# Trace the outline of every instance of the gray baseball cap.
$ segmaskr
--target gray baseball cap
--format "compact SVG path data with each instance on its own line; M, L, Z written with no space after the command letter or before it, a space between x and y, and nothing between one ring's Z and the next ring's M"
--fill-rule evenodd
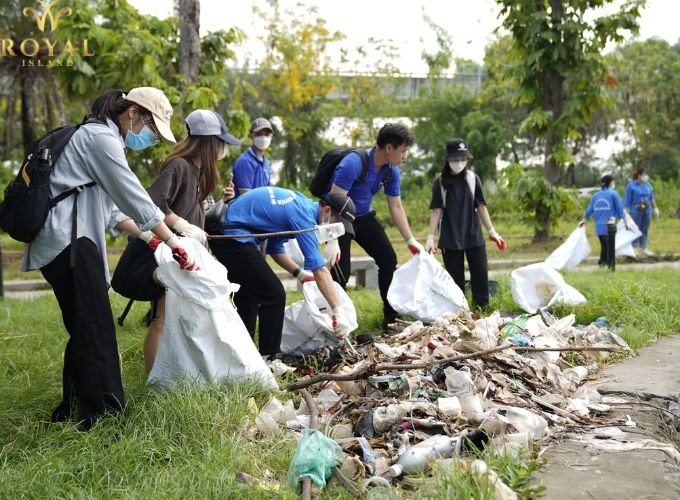
M190 136L215 136L230 145L240 145L242 142L229 133L225 123L220 114L211 110L200 109L192 112L184 119Z
M273 132L273 128L269 120L263 117L259 117L252 121L250 128L250 133L257 132L264 129L268 129Z

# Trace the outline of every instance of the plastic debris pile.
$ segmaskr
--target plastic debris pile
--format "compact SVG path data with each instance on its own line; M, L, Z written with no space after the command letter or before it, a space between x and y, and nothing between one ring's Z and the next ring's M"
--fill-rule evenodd
M628 346L604 317L587 326L576 326L574 314L558 319L546 314L503 317L497 312L485 317L461 310L443 315L427 326L418 321L408 325L401 332L380 338L370 345L358 346L355 353L346 348L321 350L316 353L314 363L306 357L292 376L299 375L287 389L294 390L307 383L320 380L308 387L318 411L318 430L337 444L343 453L296 452L295 470L305 470L298 457L305 456L313 461L322 456L331 457L329 463L307 465L310 470L322 470L326 473L312 476L318 485L329 479L330 471L337 466L341 477L356 485L359 491L368 487L392 488L395 482L417 481L417 474L455 467L485 478L495 484L496 498L517 498L513 491L483 462L469 452L489 447L496 453L517 456L523 448L530 448L562 434L599 423L610 409L587 379L600 357L608 356L610 352L587 349L629 350ZM258 413L252 431L256 438L263 438L286 429L301 436L310 428L310 409L303 398L299 405L273 397ZM308 365L321 366L330 374L302 372ZM296 487L300 477L291 470L290 483Z

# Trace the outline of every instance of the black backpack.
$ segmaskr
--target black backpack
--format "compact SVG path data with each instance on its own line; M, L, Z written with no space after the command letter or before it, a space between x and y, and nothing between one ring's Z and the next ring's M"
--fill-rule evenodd
M334 148L325 153L320 162L310 184L310 191L314 196L319 198L326 193L334 172L341 160L350 153L355 152L360 155L362 162L362 170L356 181L365 181L369 166L369 155L364 148ZM391 174L391 168L386 174L384 181L386 183Z
M51 131L34 143L26 157L15 179L8 184L4 191L4 198L0 206L0 228L16 240L27 243L32 242L44 225L50 209L68 196L77 195L86 188L95 185L95 181L75 187L52 198L50 192L50 177L52 169L64 148L78 128L86 123L105 123L95 119L90 119L80 124L61 127ZM74 203L72 230L72 248L76 237L77 203Z

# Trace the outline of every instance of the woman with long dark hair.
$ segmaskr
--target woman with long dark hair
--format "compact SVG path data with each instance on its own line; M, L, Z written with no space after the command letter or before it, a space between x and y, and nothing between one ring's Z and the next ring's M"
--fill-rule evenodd
M69 337L64 356L63 383L63 400L52 413L51 422L69 419L79 405L84 428L88 429L106 412L117 413L124 407L124 398L114 322L108 295L109 279L104 232L120 230L139 234L138 226L152 234L147 243L157 246L164 242L171 247L182 269L193 270L195 259L183 247L163 221L163 214L153 202L129 167L125 157L125 148L140 150L157 144L161 139L168 144L174 144L175 140L170 128L171 105L161 90L147 87L133 89L126 93L120 90L109 90L93 102L89 121L80 126L64 149L53 167L50 179L50 189L53 197L74 188L82 188L78 196L69 196L51 209L42 230L27 248L22 270L39 269L53 288Z
M440 234L438 246L442 251L445 267L461 290L465 291L464 257L467 257L473 301L477 307L487 307L489 302L488 269L485 241L482 233L480 221L486 227L490 239L495 242L501 251L505 249L505 241L494 229L487 209L480 178L468 169L468 160L472 158L463 139L450 139L446 145L446 152L440 176L433 182L432 195L430 207L432 211L425 249L430 253L436 253L437 249L434 242L435 231L439 226Z
M203 201L213 193L219 181L217 162L226 156L228 145L239 145L240 141L228 133L224 120L218 113L208 110L195 110L186 117L185 122L189 135L175 147L162 163L159 175L147 191L152 199L165 215L164 222L179 234L194 238L205 244L207 235L203 230L205 217ZM155 313L145 340L144 349L145 366L148 373L153 366L163 329L165 313L165 299L159 284L160 295L152 309Z

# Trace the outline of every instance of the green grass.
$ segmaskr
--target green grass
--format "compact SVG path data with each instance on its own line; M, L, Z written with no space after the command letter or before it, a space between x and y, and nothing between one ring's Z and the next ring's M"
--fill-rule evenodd
M120 420L104 419L89 433L80 433L74 424L49 425L45 423L59 398L63 349L66 338L57 304L51 295L30 301L0 300L0 422L0 496L10 498L65 497L124 497L147 498L155 496L233 497L297 498L285 482L287 467L295 447L286 432L260 442L250 441L247 431L255 421L246 404L251 397L261 406L269 394L254 385L197 387L185 386L165 395L146 389L142 355L144 305L136 305L118 335L127 400L126 411ZM621 326L622 335L635 349L658 336L680 331L680 270L656 269L643 271L620 270L613 274L603 270L566 273L566 280L590 299L587 305L556 310L559 315L575 312L579 323L587 323L603 315ZM421 498L467 497L490 498L487 488L456 469L425 481L418 490L404 492L407 497ZM381 322L380 300L376 291L359 290L349 292L358 310L360 332L377 331ZM523 456L518 460L505 459L489 463L509 485L522 491L529 473L538 465ZM278 490L252 489L234 481L238 470L262 478L269 469L279 484ZM499 293L492 301L492 308L519 312L511 299L507 273L499 279ZM325 498L349 498L336 484L323 493ZM112 294L114 317L121 313L126 301ZM301 299L301 294L289 293L288 303Z

